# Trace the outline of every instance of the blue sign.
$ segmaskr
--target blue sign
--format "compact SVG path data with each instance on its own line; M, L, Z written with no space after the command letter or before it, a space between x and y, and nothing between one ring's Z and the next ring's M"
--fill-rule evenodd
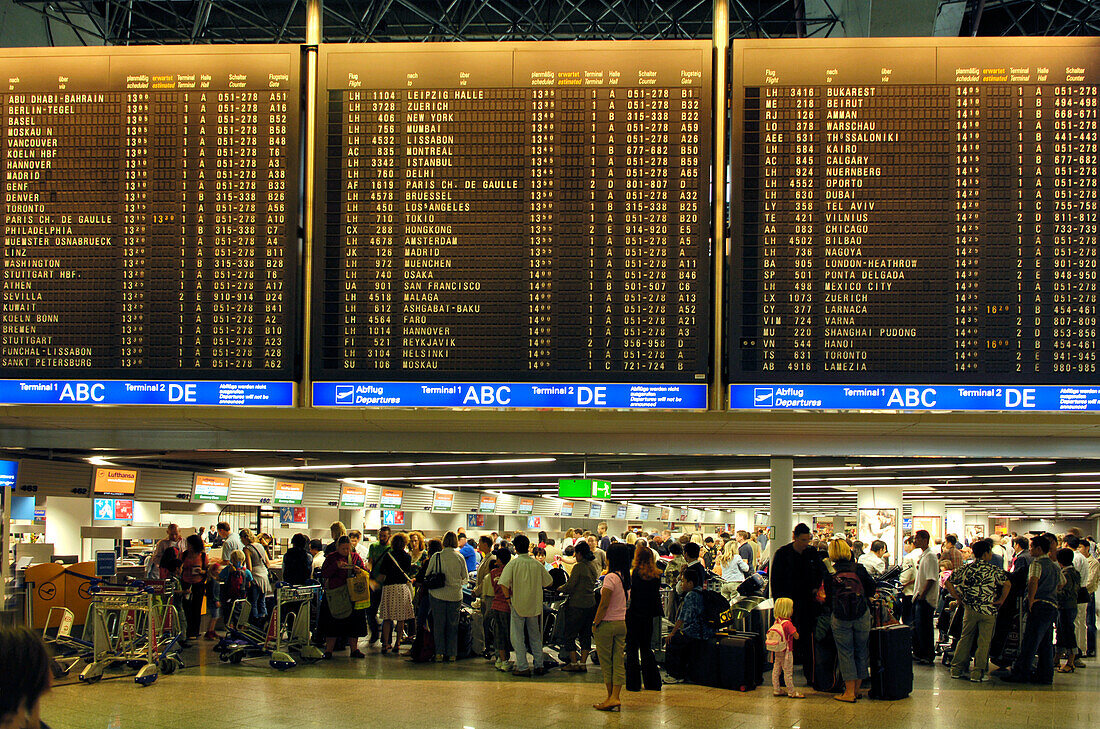
M55 380L0 380L0 404L27 405L56 405L79 404L114 405L254 406L291 407L295 405L294 382L191 381Z
M113 550L96 551L96 576L101 577L114 577L117 572L117 556Z
M34 520L39 521L39 520L44 521L46 516L46 509L35 509L33 513Z
M903 519L903 531L908 531L912 530L912 518L908 517Z
M14 489L17 482L18 462L9 460L0 460L0 490Z
M34 521L36 512L35 507L36 500L34 496L14 496L12 499L12 504L11 519L21 521Z
M313 405L317 407L354 407L377 408L397 407L579 409L647 409L702 410L707 408L707 384L606 384L474 383L313 382Z
M106 498L95 498L93 501L93 512L95 520L115 520L115 500Z
M1043 385L1039 386L962 385L730 385L730 409L798 409L904 411L1054 411L1059 412L1100 411L1100 386Z

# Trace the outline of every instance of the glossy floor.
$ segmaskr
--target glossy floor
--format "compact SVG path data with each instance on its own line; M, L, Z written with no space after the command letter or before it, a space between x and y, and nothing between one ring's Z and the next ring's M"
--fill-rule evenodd
M625 693L622 714L600 714L590 707L605 696L598 667L590 666L587 675L553 671L541 678L519 679L498 672L483 659L470 659L454 664L415 664L368 649L366 659L352 660L345 656L313 666L302 665L285 673L275 672L263 660L236 666L220 664L205 645L185 651L188 668L142 689L129 678L107 678L95 685L71 684L55 686L43 701L43 718L55 729L152 729L264 727L400 727L404 729L556 729L567 726L673 727L839 729L911 727L923 729L1040 728L1094 726L1100 719L1100 664L1094 660L1072 675L1057 675L1053 687L1013 686L995 680L982 685L950 679L947 668L915 666L915 693L907 700L888 702L864 700L853 706L834 702L829 695L809 693L805 700L772 697L770 683L752 692L742 693L686 685L667 685L662 692Z

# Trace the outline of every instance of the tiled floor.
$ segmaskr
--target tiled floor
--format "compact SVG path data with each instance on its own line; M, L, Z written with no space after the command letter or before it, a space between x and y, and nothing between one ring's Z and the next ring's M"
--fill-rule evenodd
M1090 659L1089 668L1056 678L1054 687L1015 687L995 680L983 685L949 679L947 668L915 666L915 693L899 702L861 701L855 706L833 702L828 695L810 693L806 701L772 697L769 684L748 694L682 684L666 686L662 692L625 693L622 714L599 714L589 706L605 696L598 667L583 675L554 671L542 678L516 679L496 671L483 659L470 659L453 665L417 664L368 650L367 658L354 661L346 657L281 673L269 668L265 660L234 666L221 664L209 654L209 644L203 644L204 659L194 647L184 654L190 667L142 689L129 677L104 680L94 685L57 685L43 700L43 718L56 729L152 729L264 727L274 729L285 727L400 727L404 729L559 729L566 726L643 728L650 727L849 729L908 727L923 729L997 729L1093 726L1100 720L1100 663Z

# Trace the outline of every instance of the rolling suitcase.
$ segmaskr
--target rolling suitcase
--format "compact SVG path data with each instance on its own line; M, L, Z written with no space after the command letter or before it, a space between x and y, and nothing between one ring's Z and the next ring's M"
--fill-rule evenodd
M718 641L692 640L689 662L687 669L687 677L690 682L703 686L718 687L722 684L720 678L721 671L720 667L721 661L719 645Z
M757 636L744 633L719 635L717 646L718 654L717 678L719 687L741 691L753 690L762 683L762 667L760 654L763 648L762 644Z
M874 628L870 631L869 652L871 676L870 698L875 699L896 700L908 697L912 691L913 681L912 644L911 627L903 625L895 625L887 627Z

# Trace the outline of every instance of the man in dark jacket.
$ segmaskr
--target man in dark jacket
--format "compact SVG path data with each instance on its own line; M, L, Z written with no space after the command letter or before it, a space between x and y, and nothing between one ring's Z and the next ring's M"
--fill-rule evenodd
M802 522L794 527L792 542L779 548L772 558L768 577L772 598L788 597L795 603L792 621L800 636L796 642L794 656L796 663L804 664L820 609L814 597L817 589L822 584L823 566L819 553L811 545L812 537L809 527Z

